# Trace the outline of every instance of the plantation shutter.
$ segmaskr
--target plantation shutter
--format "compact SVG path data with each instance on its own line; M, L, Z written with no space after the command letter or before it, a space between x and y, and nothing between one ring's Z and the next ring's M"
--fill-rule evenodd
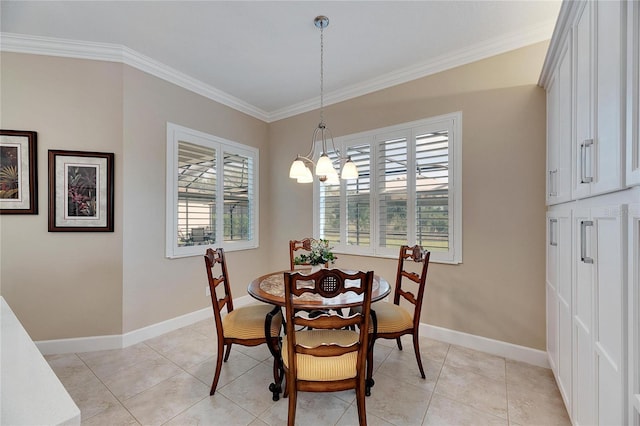
M449 227L450 223L449 214L449 134L447 130L418 134L416 140L416 243L431 251L444 251L449 250Z
M224 241L247 241L251 239L253 234L253 224L251 220L253 206L251 201L253 192L253 157L225 151L224 156L223 184L224 192L224 212L223 219Z
M378 146L378 169L377 173L378 201L379 247L398 247L407 243L407 212L408 190L407 172L408 156L408 136L391 136L380 139Z
M319 214L320 226L320 238L328 240L331 245L340 244L340 222L341 218L340 211L340 195L341 189L339 180L333 183L326 181L320 185L320 210ZM333 151L328 153L329 157L335 165L338 160L338 155Z
M178 216L177 220L178 246L211 244L215 243L216 182L216 153L215 149L189 143L182 141L178 141Z
M346 205L347 213L346 244L364 247L369 247L371 244L371 225L370 221L371 215L370 207L371 203L371 148L370 144L361 144L363 145L351 146L347 149L347 154L355 164L358 169L359 179L346 181Z

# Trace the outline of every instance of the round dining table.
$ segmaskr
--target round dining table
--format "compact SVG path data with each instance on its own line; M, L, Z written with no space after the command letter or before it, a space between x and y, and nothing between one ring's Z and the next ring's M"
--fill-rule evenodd
M308 270L301 269L296 271L285 270L277 272L273 272L254 279L248 286L248 293L257 300L280 307L285 307L284 286L284 273L293 272L308 273ZM308 294L294 298L294 305L297 309L306 310L336 309L353 307L362 303L362 296L352 292L348 292L344 294L333 298L325 298L316 294ZM382 277L374 275L372 290L372 302L378 301L389 295L391 289L389 283ZM346 287L350 286L347 280Z
M271 328L271 322L274 316L278 314L285 305L284 286L284 274L290 272L309 273L309 270L301 269L295 271L287 270L269 273L252 280L248 287L248 294L258 300L273 305L274 309L265 317L265 335L269 335ZM294 305L296 309L308 311L320 311L328 309L340 309L353 307L362 304L362 296L352 292L348 292L333 298L325 298L317 294L305 294L299 297L294 297ZM284 375L281 360L281 347L274 347L271 339L267 339L267 346L276 360L274 367L274 382L270 384L269 389L273 396L273 400L277 401L282 390L282 382ZM374 275L372 290L372 302L378 301L388 296L391 290L388 282L382 277ZM360 286L357 281L351 285ZM349 286L348 280L344 286Z

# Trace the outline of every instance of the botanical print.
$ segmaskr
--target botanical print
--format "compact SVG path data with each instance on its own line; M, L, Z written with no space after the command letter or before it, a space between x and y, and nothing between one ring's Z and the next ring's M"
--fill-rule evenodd
M98 185L98 165L80 165L66 164L67 192L67 201L65 218L74 218L87 217L96 218L98 214L96 206L98 205L97 201L98 195L97 191Z
M0 199L11 199L18 200L20 197L20 168L21 164L20 157L20 150L18 145L0 145Z
M0 129L0 215L9 214L37 214L37 163L36 152L37 136L36 132Z
M49 150L49 232L113 232L113 164L114 154L110 153L53 150Z

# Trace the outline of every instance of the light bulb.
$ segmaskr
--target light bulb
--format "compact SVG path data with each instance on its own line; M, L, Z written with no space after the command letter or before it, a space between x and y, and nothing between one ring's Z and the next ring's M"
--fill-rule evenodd
M325 182L325 184L334 185L338 185L340 184L340 180L338 175L337 172L336 173L334 169L334 172L327 176L327 178Z
M316 165L315 172L317 176L329 176L332 170L336 171L335 170L331 161L327 155L323 154L319 159Z
M344 165L341 172L341 178L344 179L358 179L359 175L357 168L357 167L353 161L349 158L345 164Z
M313 182L313 177L311 172L309 168L305 166L304 171L302 176L297 178L297 182L300 183L309 183Z
M296 159L291 165L289 175L290 178L297 179L305 175L305 166L303 162L303 161L298 158L296 158Z

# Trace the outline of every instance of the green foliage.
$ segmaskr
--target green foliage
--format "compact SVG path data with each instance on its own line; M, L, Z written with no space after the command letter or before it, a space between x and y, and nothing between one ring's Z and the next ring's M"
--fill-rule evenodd
M329 241L325 239L320 239L311 241L311 251L307 254L302 254L294 258L294 265L304 264L317 265L328 263L334 264L336 258L331 251L332 247L329 246Z
M19 178L18 174L18 170L16 166L5 166L0 169L0 198L5 199L17 199L19 190L18 186Z

